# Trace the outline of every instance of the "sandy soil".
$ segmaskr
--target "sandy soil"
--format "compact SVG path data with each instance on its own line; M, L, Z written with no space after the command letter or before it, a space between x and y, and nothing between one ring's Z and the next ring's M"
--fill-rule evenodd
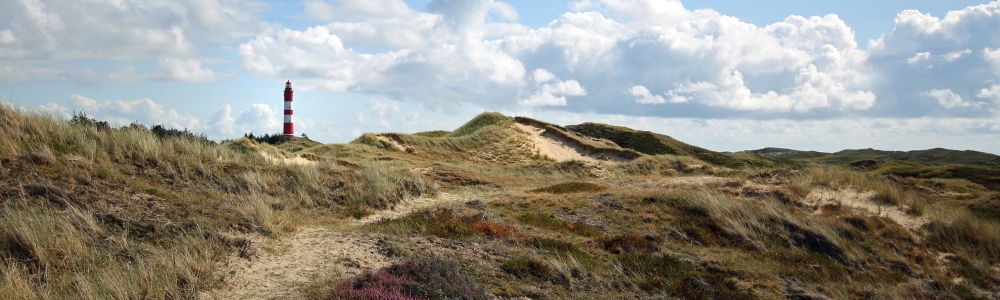
M515 122L516 128L529 134L535 148L540 154L548 157L560 162L565 161L577 160L591 162L609 161L616 162L625 162L629 160L619 157L610 157L591 152L568 141L563 138L553 134L546 134L544 128L519 123Z
M414 211L443 205L454 204L459 204L463 202L464 198L457 195L442 192L434 197L422 197L408 200L398 204L394 208L380 211L356 221L355 224L363 225L386 219L394 219L402 217Z
M640 189L658 189L682 186L702 186L714 184L722 184L732 179L723 177L707 176L684 176L682 177L671 177L649 178L643 178L631 179L627 181L606 181L605 184L623 187L630 187Z
M378 238L362 233L335 232L325 229L307 228L301 230L291 237L277 241L271 245L258 250L258 256L249 261L238 257L233 257L222 267L225 286L219 289L202 293L199 299L300 299L304 297L305 290L309 285L326 279L345 278L360 274L365 271L377 269L388 265L391 261L379 252L379 248L375 244Z
M288 238L269 241L274 244L266 246L258 251L258 256L250 260L232 256L221 268L225 286L221 288L203 293L199 299L303 299L305 290L309 285L329 279L341 279L350 277L389 265L391 260L380 253L377 244L378 237L365 233L337 232L322 228L305 228ZM413 211L436 206L462 203L463 197L447 193L440 193L436 196L408 199L392 209L379 211L352 224L358 226L386 219L400 218ZM259 238L253 243L258 246L266 244L264 240Z
M413 150L409 147L405 146L402 142L395 139L391 137L382 135L380 134L375 137L381 141L386 142L392 145L402 151L410 153Z
M314 161L312 161L301 156L297 156L290 158L277 158L263 152L260 152L260 155L270 162L276 164L280 164L284 163L284 164L307 165L311 165L317 163Z
M828 204L835 204L847 207L858 209L872 214L890 219L912 231L917 231L930 220L925 216L915 216L907 214L905 208L891 205L884 205L876 203L871 200L875 195L875 191L861 191L854 189L847 189L835 190L824 188L817 188L804 198L803 203L816 209L815 214L821 214L824 206Z

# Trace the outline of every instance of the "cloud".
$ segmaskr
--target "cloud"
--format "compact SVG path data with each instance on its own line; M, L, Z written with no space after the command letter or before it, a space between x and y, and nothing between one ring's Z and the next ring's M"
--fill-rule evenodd
M995 84L990 87L982 89L977 93L977 97L981 98L985 98L994 100L998 104L1000 104L1000 85Z
M199 130L204 128L198 119L188 114L182 114L173 109L157 103L148 98L133 100L118 100L99 102L93 99L79 95L70 95L70 109L84 112L89 116L119 126L126 125L136 121L143 124L156 125L163 125L170 128Z
M192 59L161 59L158 64L159 67L166 70L165 78L176 81L189 82L210 82L215 80L216 78L214 71L203 67L200 61Z
M266 104L250 104L248 108L238 112L234 116L233 105L225 104L222 108L211 115L207 121L189 114L179 112L175 109L148 98L133 100L110 100L101 102L81 95L72 95L67 107L51 102L35 109L69 119L71 112L84 112L89 117L108 122L114 126L123 126L136 122L149 126L162 125L168 128L187 129L193 132L206 134L210 138L218 140L234 138L243 134L252 132L257 134L281 132L281 121L278 117L281 111Z
M973 52L969 49L965 49L965 50L956 51L949 53L946 54L942 56L947 62L952 62L961 58L966 55L970 54Z
M380 0L358 1L332 0L333 1L313 0L307 0L303 2L305 15L313 19L325 21L329 21L343 19L353 19L361 17L407 17L415 13L402 0Z
M207 126L201 129L212 138L221 139L230 138L247 133L254 133L258 135L276 133L280 132L282 121L278 118L280 111L266 104L250 104L249 108L240 112L234 118L232 105L226 103L223 108L213 114L210 118Z
M995 66L998 69L1000 69L1000 48L996 49L984 48L983 53L983 58L988 62ZM1000 73L1000 71L997 72Z
M646 104L662 104L668 102L662 96L658 95L652 95L649 90L645 87L640 85L641 86L633 86L629 91L630 95L637 97L636 100L637 103ZM679 102L686 102L686 98L680 97L684 100Z
M26 77L15 77L21 80L41 79L74 80L74 73L103 73L112 62L127 63L155 63L167 60L168 67L164 69L171 77L143 75L146 80L176 79L182 81L205 81L208 77L203 70L200 74L179 74L175 62L205 59L215 46L236 41L251 36L259 30L258 14L265 5L253 0L229 0L179 1L157 0L135 1L83 1L15 0L0 2L0 42L0 65L18 64ZM105 66L94 67L95 62ZM0 78L8 82L12 79Z
M232 117L232 106L229 104L225 104L223 108L212 115L208 124L212 129L219 133L227 135L232 135L237 133L235 126L236 119Z
M893 31L869 43L867 65L871 73L871 86L880 101L868 114L874 116L916 117L931 115L947 115L959 117L990 117L990 110L952 109L974 106L972 102L958 102L953 99L973 99L979 91L989 87L1000 78L996 56L993 50L1000 46L1000 33L995 30L1000 24L1000 0L986 4L977 5L949 12L942 18L912 10L903 11L897 15ZM974 49L983 49L982 55L973 55Z
M929 52L920 52L922 53L917 53L911 58L907 59L907 63L912 64L910 65L915 65L923 61L929 60L931 57L931 53Z
M858 49L851 29L834 15L810 18L795 16L763 28L708 10L687 10L679 1L653 0L611 0L572 4L582 11L566 13L542 28L530 29L516 23L517 12L502 2L484 0L460 2L439 0L428 4L426 13L414 12L399 1L387 1L377 9L339 1L312 1L307 4L324 8L308 13L332 23L302 30L270 28L240 46L240 55L246 69L272 79L291 78L311 88L368 93L453 111L464 102L490 109L513 109L517 106L543 106L573 112L599 111L609 113L669 116L686 115L724 116L752 112L767 118L795 112L800 115L833 114L872 108L878 97L869 90L864 51ZM653 109L629 97L637 85L649 90L664 91L663 105ZM551 83L546 81L559 77L567 80ZM648 103L660 101L651 93Z
M996 153L1000 146L1000 139L995 138L1000 132L1000 119L944 118L933 118L929 117L906 119L894 118L871 118L808 120L777 119L773 120L715 119L638 117L623 115L578 116L560 117L560 124L577 124L584 121L606 123L666 134L684 142L718 151L738 151L768 147L775 147L832 152L847 149L873 148L887 150L920 150L941 147L961 150L968 149Z
M971 103L963 100L962 97L956 94L950 90L944 89L946 90L932 90L921 93L921 95L933 98L937 100L940 104L942 106L946 108L950 108L967 107L971 106Z
M518 104L531 107L544 106L567 106L567 96L584 96L588 94L586 90L577 80L559 80L556 76L544 69L536 69L533 73L532 77L536 87L534 93L526 99L518 100Z

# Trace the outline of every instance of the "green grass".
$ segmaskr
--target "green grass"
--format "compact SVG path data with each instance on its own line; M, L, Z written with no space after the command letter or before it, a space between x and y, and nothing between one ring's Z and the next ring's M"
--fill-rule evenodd
M1000 166L1000 156L981 152L968 150L962 151L937 148L925 150L901 151L888 151L869 149L858 149L844 150L833 153L776 148L765 148L763 149L748 151L761 155L786 160L836 165L844 165L864 161L868 161L872 163L903 162L932 166L959 165L971 165Z
M448 138L455 138L470 135L484 128L493 126L500 127L509 126L513 124L513 120L511 118L499 113L493 112L485 112L478 115L468 122L445 136Z
M521 223L550 230L576 234L582 236L593 237L597 237L602 235L601 231L594 227L578 221L571 222L565 221L548 214L537 212L527 212L517 216L516 219Z
M690 156L702 161L715 165L733 168L742 167L774 167L788 164L766 157L749 154L729 154L716 152L684 143L666 135L645 131L636 130L624 127L597 123L584 123L577 125L566 126L566 128L578 134L612 141L623 148L630 149L649 155Z
M915 163L903 162L892 162L879 165L871 171L877 174L884 174L905 177L925 179L932 179L936 178L945 179L964 179L984 187L993 191L1000 191L1000 166L962 165L928 166Z
M441 138L446 136L450 134L451 133L450 131L438 130L433 130L435 131L431 131L419 132L412 134L416 136L421 136L435 138Z
M553 269L546 264L537 260L528 257L518 256L503 261L500 265L500 269L520 279L547 279L556 274Z

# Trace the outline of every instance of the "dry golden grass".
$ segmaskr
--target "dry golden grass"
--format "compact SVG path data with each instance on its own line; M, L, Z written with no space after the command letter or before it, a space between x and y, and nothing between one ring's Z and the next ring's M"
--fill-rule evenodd
M938 299L986 297L999 294L1000 226L986 213L969 210L963 201L972 197L983 203L999 198L994 191L965 182L934 179L909 180L834 166L722 167L687 156L651 155L615 167L574 162L555 163L534 157L518 135L502 126L511 119L490 114L448 134L398 135L413 151L407 154L379 146L377 137L367 135L348 145L265 145L244 138L219 144L183 137L161 137L137 127L114 128L74 124L4 106L0 108L0 299L72 299L194 298L199 291L220 285L214 267L221 259L246 251L250 241L232 236L259 235L280 238L300 225L357 230L341 218L356 218L398 205L407 199L445 192L469 198L440 207L430 207L396 219L363 225L395 259L419 261L446 252L450 260L435 272L467 271L466 284L498 297L585 298L777 299L823 295L833 298ZM830 204L819 213L801 201L815 189L874 191L878 206L906 207L912 215L930 220L926 227L909 229L888 218ZM305 153L317 156L302 166L268 158L291 158ZM564 193L531 193L527 190L568 182L573 184L551 190ZM931 191L935 189L973 194L962 199ZM314 297L332 296L319 283L311 289ZM335 281L324 281L328 291L343 284ZM445 188L434 180L452 180ZM610 175L596 179L598 169Z
M245 139L219 144L193 138L157 136L147 129L135 126L118 128L68 123L47 115L21 111L6 104L0 106L0 252L0 299L84 299L191 298L216 283L214 262L241 250L247 242L231 238L231 233L253 233L275 236L295 227L295 223L321 212L346 210L352 207L382 208L410 197L433 193L437 187L398 165L372 163L356 169L325 160L309 165L276 164L265 156L282 158L293 156L284 150Z

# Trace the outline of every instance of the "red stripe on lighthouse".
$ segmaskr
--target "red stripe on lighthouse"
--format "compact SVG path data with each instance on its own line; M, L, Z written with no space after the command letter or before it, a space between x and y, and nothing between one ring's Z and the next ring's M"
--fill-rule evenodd
M292 110L293 92L290 81L286 81L286 86L284 92L284 122L283 135L288 136L294 136L294 126L292 122L293 108Z

